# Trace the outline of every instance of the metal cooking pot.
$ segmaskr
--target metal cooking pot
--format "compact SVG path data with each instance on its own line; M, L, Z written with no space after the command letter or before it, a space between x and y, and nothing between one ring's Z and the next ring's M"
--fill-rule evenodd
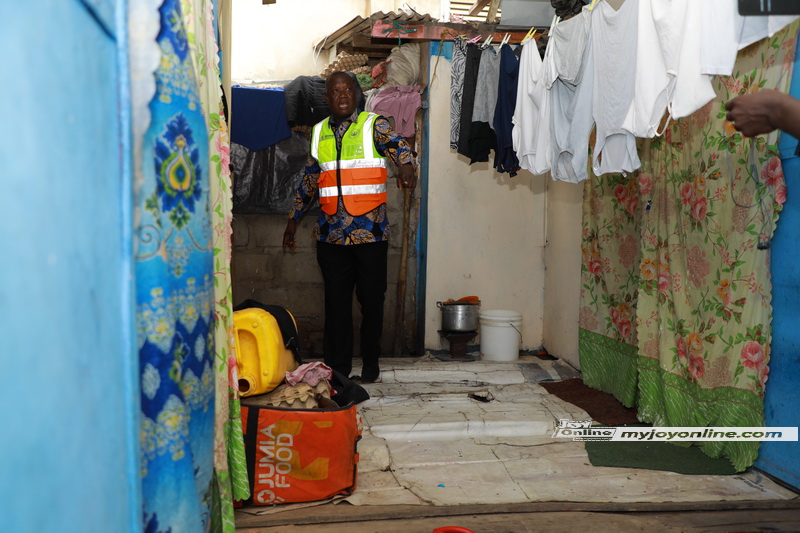
M441 329L445 331L466 332L476 331L478 328L479 304L475 303L454 302L448 303L437 302L437 306L441 309L442 318Z

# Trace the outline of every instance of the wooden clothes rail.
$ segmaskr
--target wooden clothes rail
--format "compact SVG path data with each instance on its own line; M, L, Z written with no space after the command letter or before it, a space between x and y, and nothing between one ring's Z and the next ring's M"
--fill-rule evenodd
M501 41L505 35L509 34L508 44L520 44L529 32L528 28L520 28L498 29L497 24L482 24L475 26L468 24L443 23L395 24L377 20L373 22L370 34L372 39L399 39L412 41L429 40L427 41L453 40L456 36L461 35L468 39L479 36L484 40L491 34L493 35L492 42L496 43ZM544 31L548 28L540 28Z

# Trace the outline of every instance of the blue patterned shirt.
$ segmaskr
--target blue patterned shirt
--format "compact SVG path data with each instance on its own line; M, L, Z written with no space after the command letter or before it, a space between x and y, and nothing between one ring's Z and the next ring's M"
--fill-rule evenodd
M331 215L321 212L311 235L320 242L345 245L389 241L390 228L387 216L387 207L385 203L364 215L354 216L347 212L340 195L336 214ZM409 144L393 130L386 118L379 116L374 122L374 142L378 151L382 156L390 158L398 166L416 163ZM304 176L299 185L292 209L289 215L291 219L298 221L318 197L320 167L318 161L309 154L306 165ZM331 125L336 127L335 131L337 146L341 144L342 137L352 123L357 122L359 109L350 118L337 125L331 116Z

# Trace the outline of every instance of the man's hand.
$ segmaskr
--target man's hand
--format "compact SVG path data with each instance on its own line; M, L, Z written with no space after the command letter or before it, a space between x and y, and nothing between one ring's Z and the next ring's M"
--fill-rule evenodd
M774 90L767 89L755 93L742 95L728 102L725 107L728 112L726 118L739 131L746 137L751 137L779 129L796 137L800 134L800 101L787 94Z
M725 107L727 111L726 119L733 124L734 128L747 137L751 137L773 131L777 127L773 122L772 115L778 106L778 102L782 95L778 91L765 90L755 93L742 95L726 103Z
M398 189L403 188L412 190L416 187L417 177L413 165L409 163L402 165L399 169L399 173L397 179L397 183Z
M297 227L297 222L291 218L287 223L287 225L283 237L282 245L284 253L287 248L292 251L296 251L295 235Z

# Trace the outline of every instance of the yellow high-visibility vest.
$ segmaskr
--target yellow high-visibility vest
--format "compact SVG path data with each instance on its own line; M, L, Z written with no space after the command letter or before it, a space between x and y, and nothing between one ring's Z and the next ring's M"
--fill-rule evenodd
M330 216L336 213L340 189L345 208L349 214L356 216L364 214L387 202L387 175L386 158L381 156L374 145L374 123L378 115L361 111L356 122L351 123L341 140L341 151L337 154L336 138L328 118L315 125L312 131L311 154L318 162L321 168L319 179L319 197L322 210Z

